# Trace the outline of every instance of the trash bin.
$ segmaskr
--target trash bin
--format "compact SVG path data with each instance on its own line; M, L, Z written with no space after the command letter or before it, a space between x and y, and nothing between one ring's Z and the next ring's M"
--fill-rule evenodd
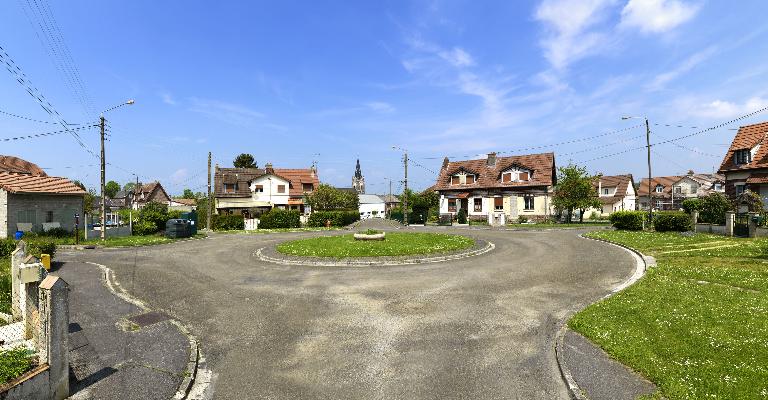
M51 256L48 254L41 254L41 262L46 270L46 271L50 271L51 265Z
M21 231L16 231L14 236L15 240L21 240L23 236L23 232Z
M198 220L197 215L197 211L193 210L194 211L181 213L181 218L186 220L189 221L190 227L190 236L193 236L197 234L197 222Z
M166 224L166 228L165 233L166 237L171 238L185 238L190 237L190 225L189 221L182 219L169 219Z

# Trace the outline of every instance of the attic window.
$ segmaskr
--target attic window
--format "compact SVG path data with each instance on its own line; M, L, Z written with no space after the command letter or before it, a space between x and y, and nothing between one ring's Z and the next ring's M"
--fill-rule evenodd
M749 164L751 161L751 152L747 149L740 149L742 150L737 150L734 154L734 161L736 165Z
M662 193L664 188L664 186L660 184L658 184L657 186L656 184L655 191L657 193Z
M502 182L505 183L516 181L528 181L530 177L530 173L527 171L520 171L514 170L512 171L504 172L502 175Z
M303 183L302 186L303 191L306 192L312 192L313 190L313 184L311 183Z
M455 175L451 177L451 185L456 185L460 184L460 177L457 175Z
M224 192L227 193L232 193L236 192L237 188L237 184L226 184L225 182L224 187ZM142 193L142 197L143 199L143 195Z
M475 176L473 175L467 175L466 178L466 184L473 184L475 181Z

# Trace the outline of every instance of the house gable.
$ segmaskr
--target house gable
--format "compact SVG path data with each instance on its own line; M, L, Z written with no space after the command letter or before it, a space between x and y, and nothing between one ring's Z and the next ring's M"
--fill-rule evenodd
M487 159L466 160L450 162L446 157L433 190L440 191L463 189L485 189L527 187L551 187L556 181L554 153L545 153L517 156L497 157L492 152ZM522 180L502 182L502 173L514 167L529 171L529 178L526 182ZM472 184L458 182L458 188L453 178L458 171L463 171L476 174L477 178Z
M764 145L768 134L768 122L764 122L740 127L732 142L732 143L721 164L720 169L721 174L727 171L746 170L768 168L768 146Z

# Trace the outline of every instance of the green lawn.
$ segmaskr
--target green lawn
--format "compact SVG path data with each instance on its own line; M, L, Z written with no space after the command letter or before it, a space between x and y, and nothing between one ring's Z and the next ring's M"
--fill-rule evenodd
M0 350L0 386L32 369L33 364L30 352L28 349L21 347L7 350Z
M12 295L11 280L11 265L10 258L0 258L0 312L8 314L11 314L11 299ZM0 325L5 325L1 318L0 320Z
M107 238L103 244L99 238L78 241L80 245L100 245L106 247L132 247L152 245L163 244L186 239L173 239L160 235L148 235L144 236L137 236L115 237ZM74 238L58 238L40 237L41 240L53 241L58 245L74 245L75 241ZM192 238L199 238L206 237L206 234L199 233Z
M675 233L630 232L622 231L595 231L587 235L627 245L657 258L658 266L652 269L636 284L608 299L588 307L569 321L569 326L592 340L615 358L643 374L659 387L662 395L670 399L768 399L768 239L741 239L699 234L688 237Z
M360 241L354 240L353 235L329 236L297 240L284 243L277 246L277 251L285 254L299 256L330 257L341 258L360 257L395 256L449 252L468 248L474 245L474 240L465 236L430 233L399 233L391 232L386 234L386 239L382 241Z
M592 227L610 227L610 222L606 221L604 222L567 223L545 224L508 224L506 228L517 229L574 229Z
M344 229L345 228L337 227L326 228L324 227L305 227L301 228L284 228L266 229L248 230L250 231L240 230L214 231L217 233L232 234L256 234L279 233L287 233L304 232L327 231L332 231Z

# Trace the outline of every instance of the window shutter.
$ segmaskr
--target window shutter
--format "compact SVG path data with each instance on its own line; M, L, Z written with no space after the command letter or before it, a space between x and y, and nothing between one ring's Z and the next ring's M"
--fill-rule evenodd
M510 182L511 180L511 175L510 173L506 173L502 175L502 182Z
M458 185L460 183L459 176L452 176L451 180L451 184L456 185Z
M467 175L466 178L466 183L469 184L473 184L474 182L474 175Z
M528 172L521 172L519 175L519 179L524 181L528 181L529 180L529 176Z
M503 198L501 197L495 197L494 200L494 207L503 207Z

